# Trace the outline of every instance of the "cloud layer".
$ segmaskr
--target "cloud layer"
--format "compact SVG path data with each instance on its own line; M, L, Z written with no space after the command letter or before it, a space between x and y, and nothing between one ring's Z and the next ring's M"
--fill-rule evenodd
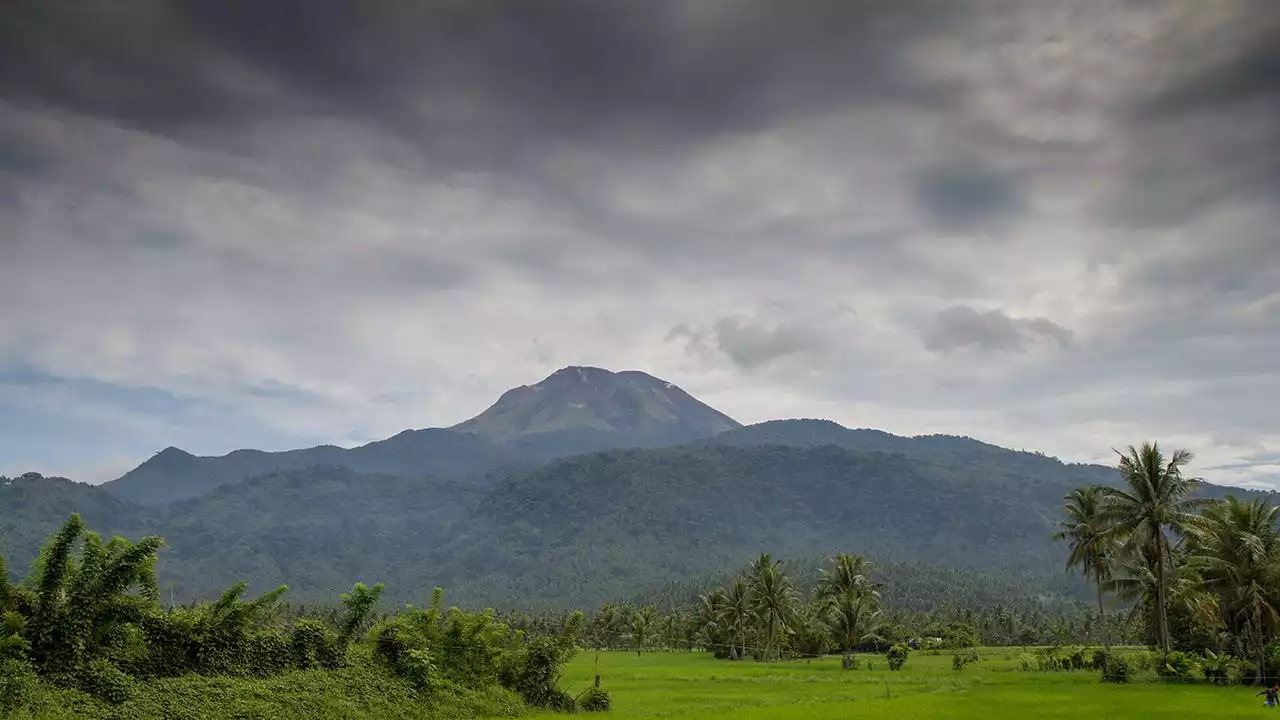
M809 415L901 433L955 432L1081 461L1108 460L1111 447L1151 438L1199 451L1198 472L1220 482L1280 484L1280 416L1268 399L1280 391L1280 205L1280 10L1269 0L950 2L712 0L708 2L207 2L20 0L0 28L0 449L0 473L33 469L104 481L168 444L202 453L377 439L405 428L452 424L478 412L505 390L572 363L642 369L667 378L742 421Z

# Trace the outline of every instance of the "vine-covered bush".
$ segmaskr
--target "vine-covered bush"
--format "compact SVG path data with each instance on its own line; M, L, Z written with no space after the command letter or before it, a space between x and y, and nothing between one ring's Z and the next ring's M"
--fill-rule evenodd
M608 692L596 687L591 687L578 699L578 706L582 711L589 712L605 712L609 710L611 705L611 700Z

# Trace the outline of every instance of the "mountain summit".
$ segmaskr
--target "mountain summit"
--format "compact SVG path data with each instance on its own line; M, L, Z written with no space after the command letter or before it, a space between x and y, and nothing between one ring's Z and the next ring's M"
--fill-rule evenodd
M483 413L449 429L454 431L479 434L500 443L569 432L626 438L629 444L687 441L711 436L724 431L741 427L740 423L699 401L673 384L639 371L614 372L596 367L570 366L557 371L537 384L518 387L508 391Z

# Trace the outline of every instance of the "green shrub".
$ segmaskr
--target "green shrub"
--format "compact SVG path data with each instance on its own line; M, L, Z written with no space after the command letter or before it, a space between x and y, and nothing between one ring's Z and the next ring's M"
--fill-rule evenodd
M14 658L0 659L0 710L11 711L30 705L37 690L37 677L33 668L26 661Z
M1216 685L1227 685L1240 682L1242 673L1247 672L1248 664L1225 653L1219 654L1207 649L1201 663L1201 672L1207 680Z
M285 635L277 630L268 629L253 633L246 639L243 665L251 677L265 677L285 672L292 669L296 666L294 649Z
M1018 661L1018 670L1025 672L1030 672L1036 669L1036 660L1033 656L1024 653L1019 656Z
M847 670L857 670L860 666L860 660L856 655L850 654L842 656L842 669Z
M1131 670L1129 663L1125 657L1120 655L1114 655L1109 657L1107 663L1102 672L1102 681L1109 683L1127 683L1129 679Z
M1100 671L1105 668L1109 657L1106 650L1099 649L1094 651L1090 663L1090 668L1096 671Z
M1198 675L1199 665L1196 657L1189 653L1175 650L1169 653L1164 662L1157 669L1157 673L1164 678L1175 681L1186 681Z
M104 659L98 659L89 662L77 678L81 690L105 702L112 704L120 704L128 700L132 693L133 679Z
M1061 670L1062 666L1060 660L1056 654L1057 650L1051 647L1037 651L1036 658L1037 670L1044 672L1053 672Z
M333 630L318 620L302 619L296 622L290 633L288 642L294 666L299 669L309 669L314 668L335 669L345 664L347 645Z
M1084 654L1082 650L1075 650L1069 657L1070 669L1074 671L1079 670L1083 670L1086 666L1086 662Z
M587 712L605 712L609 710L611 705L611 701L608 692L596 687L592 687L585 692L578 700L578 708Z
M1156 653L1149 651L1140 651L1127 652L1124 656L1127 662L1129 669L1133 673L1141 673L1154 670L1160 663L1160 656Z
M895 671L900 670L907 660L910 650L905 644L897 643L890 648L887 653L887 660L890 670Z
M979 662L980 657L976 650L972 649L966 651L953 653L952 669L957 671L961 670L966 666L970 664L975 664Z
M978 644L978 635L971 624L960 622L952 622L942 632L942 646L947 649L963 649L973 647Z

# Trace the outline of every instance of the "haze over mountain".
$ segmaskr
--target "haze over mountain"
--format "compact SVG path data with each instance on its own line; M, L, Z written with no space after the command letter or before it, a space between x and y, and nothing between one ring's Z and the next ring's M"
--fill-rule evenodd
M330 445L283 452L240 450L218 457L198 457L171 446L103 488L119 497L144 504L159 504L196 496L221 485L269 472L299 469L317 465L343 466L357 471L416 477L433 476L469 476L503 466L512 466L599 449L680 444L741 426L735 420L698 401L671 383L637 371L613 372L599 368L572 366L560 370L536 384L510 389L480 415L447 429L406 430L390 438L350 449Z

